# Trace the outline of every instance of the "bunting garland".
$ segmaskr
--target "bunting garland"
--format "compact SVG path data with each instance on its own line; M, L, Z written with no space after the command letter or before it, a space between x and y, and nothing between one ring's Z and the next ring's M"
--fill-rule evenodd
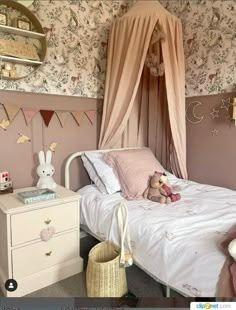
M60 122L62 127L64 127L68 116L69 116L69 112L61 111L55 111L56 114Z
M76 111L78 112L72 112L72 114L78 125L80 126L83 118L83 112L82 112Z
M24 115L27 126L28 126L33 118L38 112L40 110L35 110L23 107L24 108L21 108Z
M90 110L92 111L86 111L85 113L92 125L93 125L93 122L94 124L96 113L95 115L96 111Z
M14 106L14 105L0 103L4 108L8 119L0 119L0 128L6 130L6 129L12 122L20 110L22 111L27 127L31 122L32 120L35 116L39 112L44 122L45 126L49 126L51 120L54 114L55 113L60 123L61 127L65 127L69 114L71 114L78 125L80 127L85 114L87 118L92 125L94 125L96 119L96 115L97 111L96 110L82 111L66 111L58 110L54 111L50 110L42 110L23 107Z
M46 110L40 110L40 113L43 119L46 126L48 127L49 124L52 117L54 113L54 111Z
M20 109L19 107L10 105L8 104L4 104L4 107L8 117L9 121L12 122L12 121L15 117L19 111Z

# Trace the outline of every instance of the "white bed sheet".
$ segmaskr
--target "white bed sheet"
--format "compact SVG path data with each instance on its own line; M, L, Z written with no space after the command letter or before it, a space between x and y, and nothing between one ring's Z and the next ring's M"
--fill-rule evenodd
M149 273L184 294L190 296L198 296L211 297L215 296L218 277L224 262L225 258L219 249L219 244L232 226L236 223L236 191L213 186L200 184L190 181L177 179L174 175L168 175L169 180L172 186L178 186L182 197L180 201L167 205L163 205L146 200L134 201L127 201L119 193L108 195L101 194L92 184L79 190L81 197L81 224L85 225L97 236L102 239L107 239L109 232L113 209L120 201L125 201L129 212L129 223L130 235L135 261ZM118 243L116 228L112 234L112 241Z

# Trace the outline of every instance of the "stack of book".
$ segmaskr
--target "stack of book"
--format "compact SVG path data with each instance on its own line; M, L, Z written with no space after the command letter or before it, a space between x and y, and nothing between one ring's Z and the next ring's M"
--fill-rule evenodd
M49 189L45 188L46 189L39 189L30 191L26 191L17 193L17 198L25 204L27 204L42 201L46 200L55 199L57 196L56 192L53 191Z

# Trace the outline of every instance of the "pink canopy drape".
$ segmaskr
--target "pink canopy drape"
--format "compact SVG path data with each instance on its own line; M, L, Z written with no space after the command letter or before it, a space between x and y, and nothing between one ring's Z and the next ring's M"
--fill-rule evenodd
M186 159L186 134L185 111L185 69L181 22L178 18L172 15L162 7L158 1L138 1L123 17L118 19L113 23L109 39L107 67L103 113L100 137L99 148L113 148L119 146L148 146L152 149L164 166L171 169L177 176L187 178ZM164 77L148 77L145 61L154 29L158 23L165 35L165 39L160 41L161 57L164 64Z

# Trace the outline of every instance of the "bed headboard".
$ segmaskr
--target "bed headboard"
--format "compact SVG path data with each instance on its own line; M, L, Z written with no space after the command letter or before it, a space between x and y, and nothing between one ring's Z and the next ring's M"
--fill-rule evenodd
M86 152L100 152L105 153L111 151L118 151L132 149L141 149L145 147L130 147L132 148L128 148L110 149L96 150L82 151L74 153L71 155L69 157L66 162L65 169L65 187L68 189L70 189L70 167L71 163L75 158L80 157Z

